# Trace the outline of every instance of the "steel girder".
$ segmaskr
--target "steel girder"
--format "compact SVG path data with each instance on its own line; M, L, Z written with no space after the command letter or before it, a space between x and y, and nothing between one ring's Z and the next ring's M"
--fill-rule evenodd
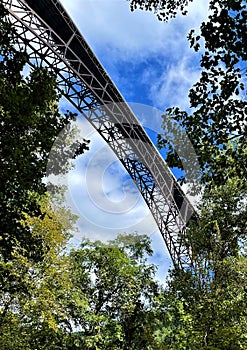
M133 113L105 71L61 4L56 0L2 0L5 7L9 13L9 17L18 32L18 49L28 51L31 66L46 66L56 73L59 89L72 105L76 107L78 111L84 115L113 150L128 172L139 189L153 216L162 235L174 265L179 268L193 268L193 261L190 248L183 246L180 238L184 235L189 218L193 215L194 209L175 178Z

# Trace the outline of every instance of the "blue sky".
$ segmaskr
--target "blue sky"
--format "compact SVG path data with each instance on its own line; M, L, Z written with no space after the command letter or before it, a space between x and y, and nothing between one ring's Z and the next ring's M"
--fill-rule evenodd
M186 36L191 28L198 28L201 21L206 19L207 13L207 1L196 0L189 8L189 14L186 18L181 16L167 23L159 22L153 14L140 11L130 12L128 2L124 0L61 0L61 2L104 67L151 137L161 130L161 120L160 116L167 107L177 105L184 109L188 109L187 91L198 78L200 73L199 64L199 59L189 47ZM166 251L164 243L153 219L135 186L128 177L116 158L88 123L80 119L82 136L91 140L89 152L79 158L76 162L75 168L66 179L69 190L69 199L72 209L79 217L78 224L80 229L74 238L74 243L78 243L82 236L104 240L113 238L120 232L133 232L146 233L151 237L154 251L153 262L159 265L158 277L163 279L170 264L170 259ZM61 108L67 109L66 101L61 101Z

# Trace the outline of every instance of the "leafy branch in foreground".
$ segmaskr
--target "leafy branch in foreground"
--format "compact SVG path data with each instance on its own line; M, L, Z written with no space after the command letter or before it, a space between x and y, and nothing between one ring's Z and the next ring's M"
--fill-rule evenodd
M186 132L190 138L196 152L201 168L202 180L206 183L212 179L220 185L228 178L233 177L236 172L242 177L246 177L247 143L246 145L247 127L246 77L247 67L246 36L247 6L245 1L218 1L214 0L209 2L210 13L207 22L202 22L199 35L192 30L188 37L191 45L197 52L203 43L204 49L201 58L201 78L194 85L189 92L189 96L192 112L182 111L177 107L169 108L167 112ZM168 165L170 160L180 168L181 164L171 142L168 153ZM158 144L161 148L167 146L167 140L160 135ZM190 163L188 158L188 168Z
M133 11L139 8L139 9L153 12L156 14L158 19L161 20L167 21L171 18L176 17L176 15L180 12L184 15L188 14L187 13L187 7L189 3L193 1L194 0L179 0L181 1L167 0L127 0L130 1L130 5L131 11Z
M201 168L201 179L206 183L212 179L218 183L223 182L237 171L240 177L246 177L247 137L247 110L246 95L247 53L246 49L247 43L247 6L246 1L236 0L210 0L209 5L209 15L207 21L201 23L199 34L193 28L187 36L191 46L196 51L201 50L201 75L199 81L195 83L188 93L191 111L183 111L176 107L168 108L166 112L189 136L197 155ZM160 20L167 20L186 8L190 1L139 0L130 0L131 9L138 7L142 9L154 11L158 16ZM166 116L163 125L165 132L159 136L158 143L159 147L168 149L167 156L167 165L182 167L178 154L183 154L176 143L176 152L172 136L168 141L167 136ZM186 168L194 169L192 159L183 159L183 164L187 161ZM233 164L235 169L231 171Z

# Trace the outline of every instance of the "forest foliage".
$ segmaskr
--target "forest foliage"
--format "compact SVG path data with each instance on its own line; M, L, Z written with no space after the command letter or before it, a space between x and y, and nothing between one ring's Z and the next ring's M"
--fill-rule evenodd
M56 87L56 77L45 68L37 68L24 77L23 70L28 60L28 54L15 49L15 31L8 22L4 9L0 4L0 157L1 161L0 190L0 349L5 350L77 349L170 350L200 349L217 350L247 349L247 257L246 158L247 154L246 141L246 38L247 6L245 1L235 0L210 0L210 16L197 33L192 29L187 37L193 50L201 53L201 77L188 93L191 105L190 111L182 111L175 107L166 111L188 134L197 154L201 169L201 177L205 190L198 209L200 220L190 224L182 243L191 248L196 269L184 270L171 269L165 286L155 279L155 266L148 264L147 257L153 254L149 237L133 234L120 235L114 240L106 242L83 240L79 248L69 248L68 242L72 232L76 229L76 219L65 206L52 205L43 181L50 150L57 135L75 116L70 112L63 116L59 110L59 96ZM189 1L155 0L130 0L131 9L139 8L154 11L160 20L168 20L179 12L186 13ZM167 140L160 134L158 142L160 147L168 147L167 162L170 166L182 166L173 146L172 139ZM88 147L86 142L80 149L84 152Z

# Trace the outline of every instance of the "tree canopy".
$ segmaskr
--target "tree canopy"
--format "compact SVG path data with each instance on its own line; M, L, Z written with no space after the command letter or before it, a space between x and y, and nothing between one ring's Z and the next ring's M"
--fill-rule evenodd
M145 236L139 236L135 234L119 235L115 240L104 243L98 241L94 242L85 239L78 250L72 250L70 255L72 266L71 274L73 283L70 306L70 317L77 330L74 336L78 343L78 347L85 349L145 349L152 349L155 343L154 332L156 321L154 314L157 306L155 300L159 294L161 288L154 278L155 266L147 264L147 255L152 254L149 239ZM76 305L76 300L80 300L80 304Z

